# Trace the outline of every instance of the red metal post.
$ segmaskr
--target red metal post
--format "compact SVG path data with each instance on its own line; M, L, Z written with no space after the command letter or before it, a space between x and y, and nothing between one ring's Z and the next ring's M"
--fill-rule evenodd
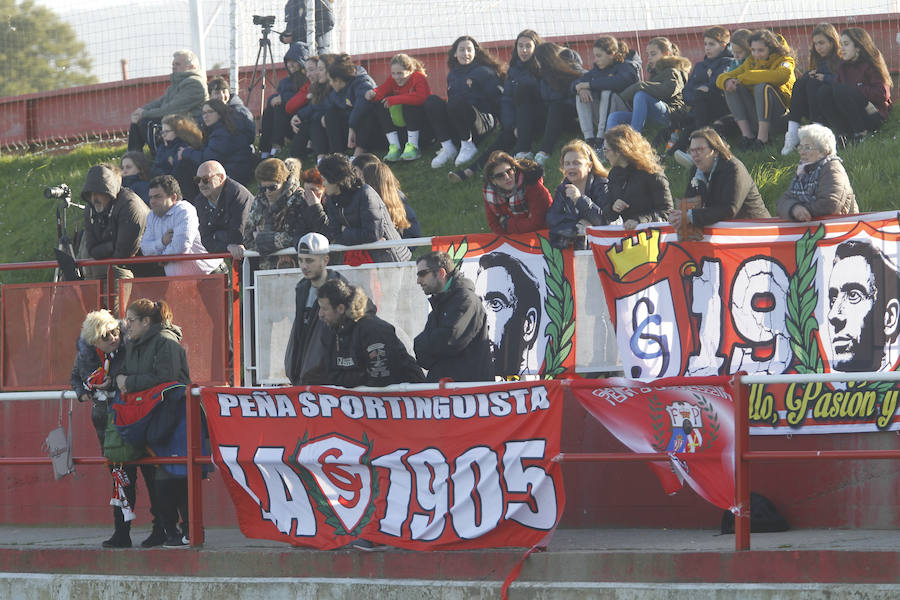
M242 385L242 376L241 329L240 304L241 300L240 293L240 283L238 267L238 261L231 259L231 300L232 322L232 366L233 370L232 381L234 386L238 387Z
M749 464L745 461L744 454L750 447L749 422L748 387L740 380L744 372L738 372L731 380L734 402L734 421L735 433L734 437L735 485L736 500L739 511L735 516L735 551L750 550L751 519L750 514L750 481Z
M202 465L197 463L196 459L202 456L202 440L200 406L200 400L191 393L196 386L192 385L187 391L186 408L188 487L188 521L191 546L202 546L204 542L204 534L202 508Z

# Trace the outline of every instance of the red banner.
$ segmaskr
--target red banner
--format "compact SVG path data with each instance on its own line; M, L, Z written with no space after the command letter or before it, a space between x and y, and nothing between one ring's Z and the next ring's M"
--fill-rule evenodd
M611 227L588 227L589 238L616 334L625 376L641 380L675 376L709 376L743 372L765 374L833 372L861 373L896 370L900 364L900 230L895 212L840 216L808 224L774 220L720 223L705 229L702 241L679 241L670 226L650 225L633 232ZM748 403L753 434L868 432L900 430L898 403L900 388L891 382L866 382L864 376L851 383L766 384L752 386Z
M489 234L432 238L433 249L447 252L456 262L461 272L475 283L476 293L482 298L487 314L493 356L498 375L557 375L575 370L575 306L572 250L561 250L551 247L546 237L536 233L505 237Z
M734 475L734 409L732 392L727 377L673 378L646 383L619 378L600 380L576 380L569 382L575 396L585 409L601 422L616 438L636 453L668 453L670 461L650 463L668 494L676 493L685 482L704 499L723 509L731 509L736 506Z
M321 549L338 548L360 538L377 543L417 550L515 546L530 548L554 529L565 505L560 465L551 460L558 454L562 411L561 390L538 382L521 382L473 388L381 393L322 387L255 389L203 388L202 400L209 427L213 456L236 507L243 535Z

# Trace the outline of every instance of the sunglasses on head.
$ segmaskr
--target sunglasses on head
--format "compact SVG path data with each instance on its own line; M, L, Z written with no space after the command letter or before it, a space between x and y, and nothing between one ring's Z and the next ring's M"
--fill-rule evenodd
M277 190L280 186L277 184L274 184L270 185L259 185L258 188L260 192L272 192Z

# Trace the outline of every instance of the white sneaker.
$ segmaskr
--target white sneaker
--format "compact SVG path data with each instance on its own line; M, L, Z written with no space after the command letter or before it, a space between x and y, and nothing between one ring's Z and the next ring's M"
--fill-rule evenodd
M791 154L799 143L799 137L797 133L789 131L786 133L784 145L780 153L784 156Z
M694 165L693 161L691 157L687 152L680 150L676 150L673 154L675 161L680 165L690 170Z
M461 144L461 148L455 160L455 165L460 166L472 160L477 154L478 150L474 143L470 141L463 141Z
M431 163L431 167L435 169L440 168L450 163L454 158L457 153L456 147L446 148L443 145Z
M550 157L550 155L540 150L535 156L535 160L542 168Z

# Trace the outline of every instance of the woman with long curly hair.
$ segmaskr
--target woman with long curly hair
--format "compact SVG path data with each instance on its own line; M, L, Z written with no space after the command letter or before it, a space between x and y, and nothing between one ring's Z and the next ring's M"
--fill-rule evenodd
M609 187L607 195L607 214L621 217L625 229L634 229L639 223L656 222L665 222L674 206L668 180L651 145L643 136L627 125L620 125L607 130L604 137L604 153L611 166L609 174Z
M476 142L494 128L499 110L503 70L497 59L482 49L476 40L470 36L461 36L455 40L448 52L447 101L433 94L425 101L424 106L427 118L441 147L431 164L432 168L440 168L454 161L457 167L474 159L478 151ZM461 143L457 148L456 141Z
M562 148L560 159L560 171L565 177L556 189L553 196L553 202L546 215L550 244L556 248L566 248L573 247L578 250L587 248L584 230L584 225L606 225L609 220L604 208L607 201L608 179L608 169L604 167L593 148L586 142L579 140L572 140Z
M504 151L496 151L490 155L484 170L483 198L487 220L492 231L500 235L531 232L547 228L546 215L550 202L550 194L543 182L543 168L532 160L525 158L517 160Z
M859 27L851 27L841 31L840 44L841 62L839 66L835 83L831 88L820 90L819 98L828 123L841 135L854 141L862 140L872 131L877 129L887 120L892 104L890 89L893 83L882 54L877 48L869 34Z

